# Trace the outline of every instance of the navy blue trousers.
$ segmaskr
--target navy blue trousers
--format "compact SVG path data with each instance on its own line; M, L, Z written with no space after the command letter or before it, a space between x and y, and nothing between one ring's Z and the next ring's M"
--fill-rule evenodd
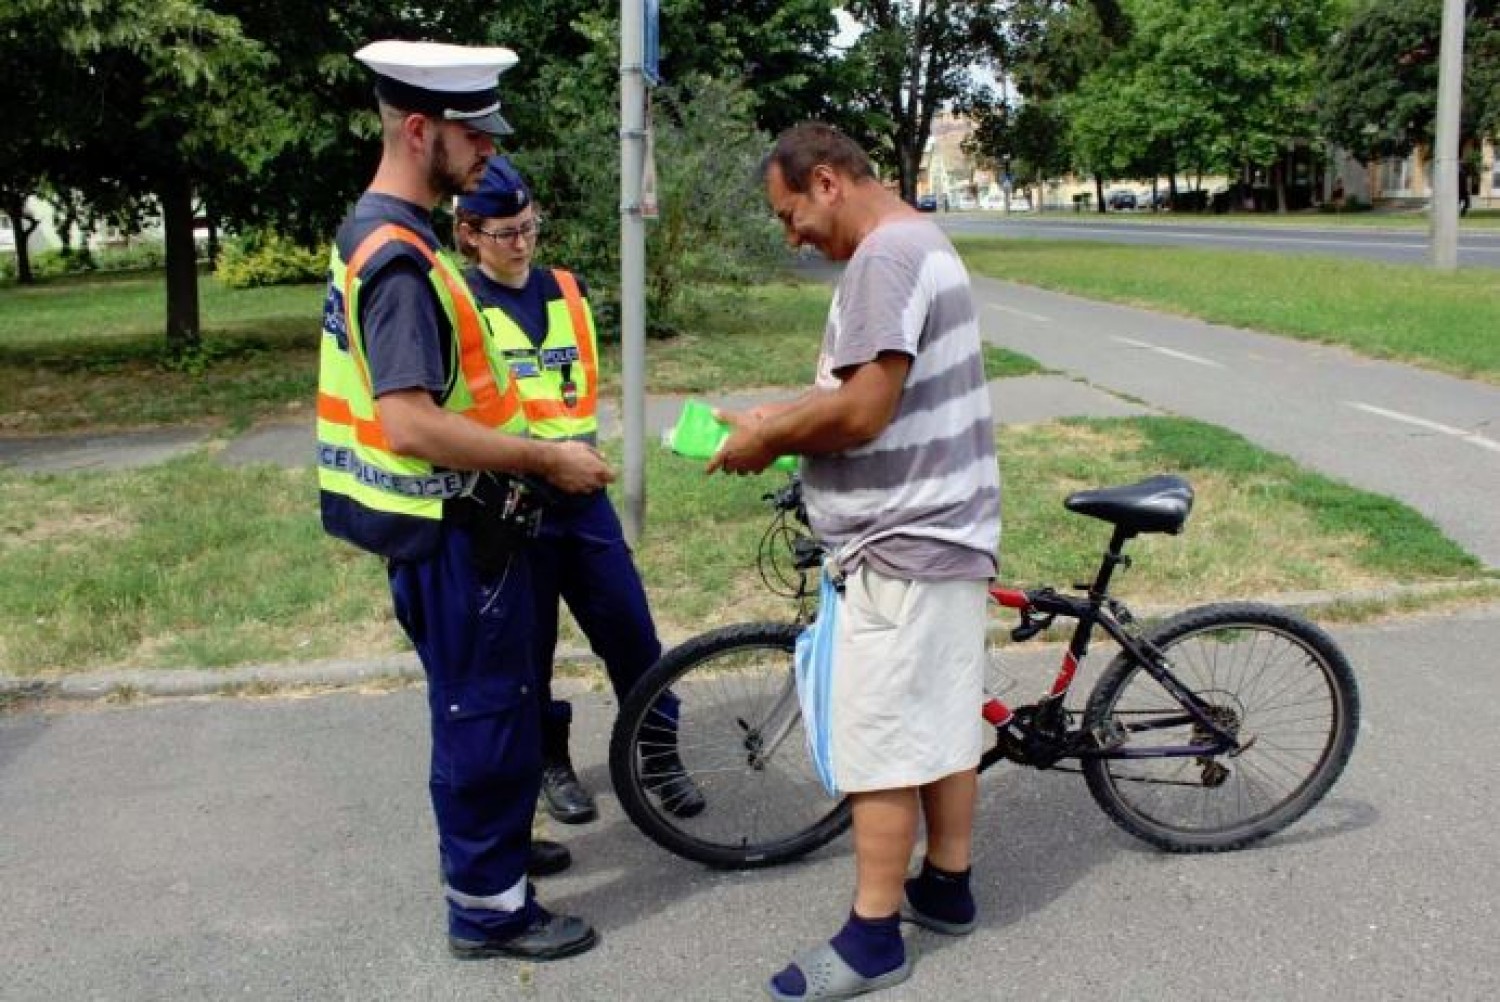
M556 510L549 509L543 519L539 536L528 549L531 556L536 613L536 672L544 691L543 716L544 743L549 746L563 742L572 713L568 702L551 698L551 683L559 615L559 601L564 602L588 640L591 650L602 660L618 702L622 702L639 679L659 659L661 649L644 588L624 538L621 523L606 493L601 491Z
M423 561L391 563L389 577L397 617L413 643L427 674L432 740L429 787L438 832L451 934L468 939L504 938L520 931L539 914L525 873L531 841L531 825L540 788L541 752L540 730L541 690L535 668L535 604L531 594L530 561L518 553L502 573L486 577L475 573L468 536L463 530L445 526L443 544L438 553Z

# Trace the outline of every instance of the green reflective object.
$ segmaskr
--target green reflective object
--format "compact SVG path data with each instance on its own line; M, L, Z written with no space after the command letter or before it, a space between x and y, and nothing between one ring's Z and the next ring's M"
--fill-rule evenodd
M729 425L713 417L713 408L702 400L691 398L684 401L677 423L664 437L664 444L676 454L689 458L707 460L714 456L730 433ZM775 469L793 472L797 467L798 461L796 456L787 455L778 457L771 465Z

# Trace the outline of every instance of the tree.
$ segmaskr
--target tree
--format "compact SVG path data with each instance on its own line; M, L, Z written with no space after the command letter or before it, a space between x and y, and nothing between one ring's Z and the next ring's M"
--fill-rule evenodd
M1329 48L1322 80L1318 119L1323 135L1365 163L1380 156L1405 156L1418 146L1432 146L1435 120L1442 0L1370 0L1352 13ZM1474 0L1468 6L1460 131L1469 140L1500 127L1500 4L1494 0Z
M849 0L844 8L865 28L848 54L859 90L852 108L851 134L865 140L876 160L893 165L902 198L913 200L922 159L936 113L950 103L983 101L987 85L974 75L974 70L992 64L1002 44L1000 5L974 4L956 0Z
M1037 99L1020 103L998 103L968 110L967 114L975 121L975 130L964 144L967 152L1011 174L1023 184L1038 184L1067 172L1073 166L1066 143L1068 126L1060 102Z
M1018 158L1021 176L1053 177L1074 169L1089 171L1082 163L1113 159L1103 135L1095 136L1097 146L1080 154L1079 131L1071 119L1075 103L1070 100L1089 75L1105 65L1113 52L1130 38L1133 26L1116 0L1011 0L1005 13L1004 29L994 57L1019 90L1020 101L988 102L982 99L964 104L965 112L977 122L975 148L988 150L991 159ZM1101 187L1098 210L1105 210Z
M1144 176L1165 170L1171 177L1183 166L1234 172L1253 166L1268 165L1281 209L1287 204L1283 154L1292 142L1313 136L1316 64L1330 31L1333 0L1204 0L1186 5L1173 0L1130 0L1124 6L1133 26L1127 42L1111 50L1101 65L1087 72L1067 100L1071 142L1080 166L1097 175Z
M261 49L241 34L237 23L190 0L113 0L107 4L82 0L15 0L5 27L49 68L37 81L44 107L57 116L39 168L55 186L78 192L86 201L119 212L137 212L152 198L164 223L167 263L167 345L174 354L190 349L200 340L193 228L193 184L201 163L219 157L242 131L255 72L265 63Z
M28 201L41 193L49 175L66 156L66 120L72 110L70 106L54 107L47 89L48 81L73 79L73 62L56 45L37 45L19 7L0 8L0 71L7 83L0 91L0 117L4 120L11 139L0 144L0 209L5 215L15 237L18 281L23 284L34 282L29 253L29 238L40 222L26 210Z

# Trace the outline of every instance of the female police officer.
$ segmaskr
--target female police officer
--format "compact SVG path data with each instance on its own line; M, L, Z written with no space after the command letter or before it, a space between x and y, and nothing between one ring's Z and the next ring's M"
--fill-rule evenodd
M483 310L494 348L519 395L529 435L547 441L597 442L598 354L596 331L582 282L568 270L532 266L542 221L527 185L505 156L491 158L478 185L458 200L456 242L472 265L465 274ZM623 700L637 680L658 658L661 650L640 578L623 536L619 518L603 489L557 499L544 513L538 538L531 545L533 593L537 601L536 670L544 691L542 726L544 807L561 823L583 823L597 816L593 798L578 780L569 755L570 703L549 697L560 600L564 600L597 656L603 661L617 698ZM656 791L667 809L684 818L702 812L705 801L672 752L655 763ZM676 720L676 701L668 696L659 708L667 719Z

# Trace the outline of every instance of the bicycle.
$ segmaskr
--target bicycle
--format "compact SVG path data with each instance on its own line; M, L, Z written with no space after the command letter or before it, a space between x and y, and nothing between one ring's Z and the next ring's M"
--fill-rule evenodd
M1352 754L1358 728L1359 694L1351 666L1333 639L1317 625L1276 606L1244 602L1199 605L1145 629L1109 588L1116 569L1130 565L1123 546L1139 533L1181 533L1193 504L1193 488L1178 476L1157 476L1131 485L1076 492L1063 502L1071 512L1109 522L1114 529L1093 580L1069 595L1047 586L1027 590L992 585L991 603L1019 614L1010 636L1019 643L1043 634L1059 619L1076 622L1056 677L1040 700L1013 709L988 691L981 711L995 738L980 762L981 772L1002 760L1044 770L1073 759L1094 801L1123 830L1163 850L1182 853L1232 851L1260 841L1298 820L1328 792ZM830 843L852 823L848 801L829 798L816 778L803 735L792 667L796 638L810 620L823 548L811 537L796 475L787 486L767 495L774 516L759 545L758 567L765 584L799 603L793 622L751 622L708 631L669 651L639 682L617 715L610 746L611 779L631 822L658 845L689 860L724 870L758 868L791 861ZM1120 646L1082 708L1064 705L1097 628ZM674 815L664 790L683 773L690 774L709 805L693 818ZM674 719L657 705L669 687L681 699Z

